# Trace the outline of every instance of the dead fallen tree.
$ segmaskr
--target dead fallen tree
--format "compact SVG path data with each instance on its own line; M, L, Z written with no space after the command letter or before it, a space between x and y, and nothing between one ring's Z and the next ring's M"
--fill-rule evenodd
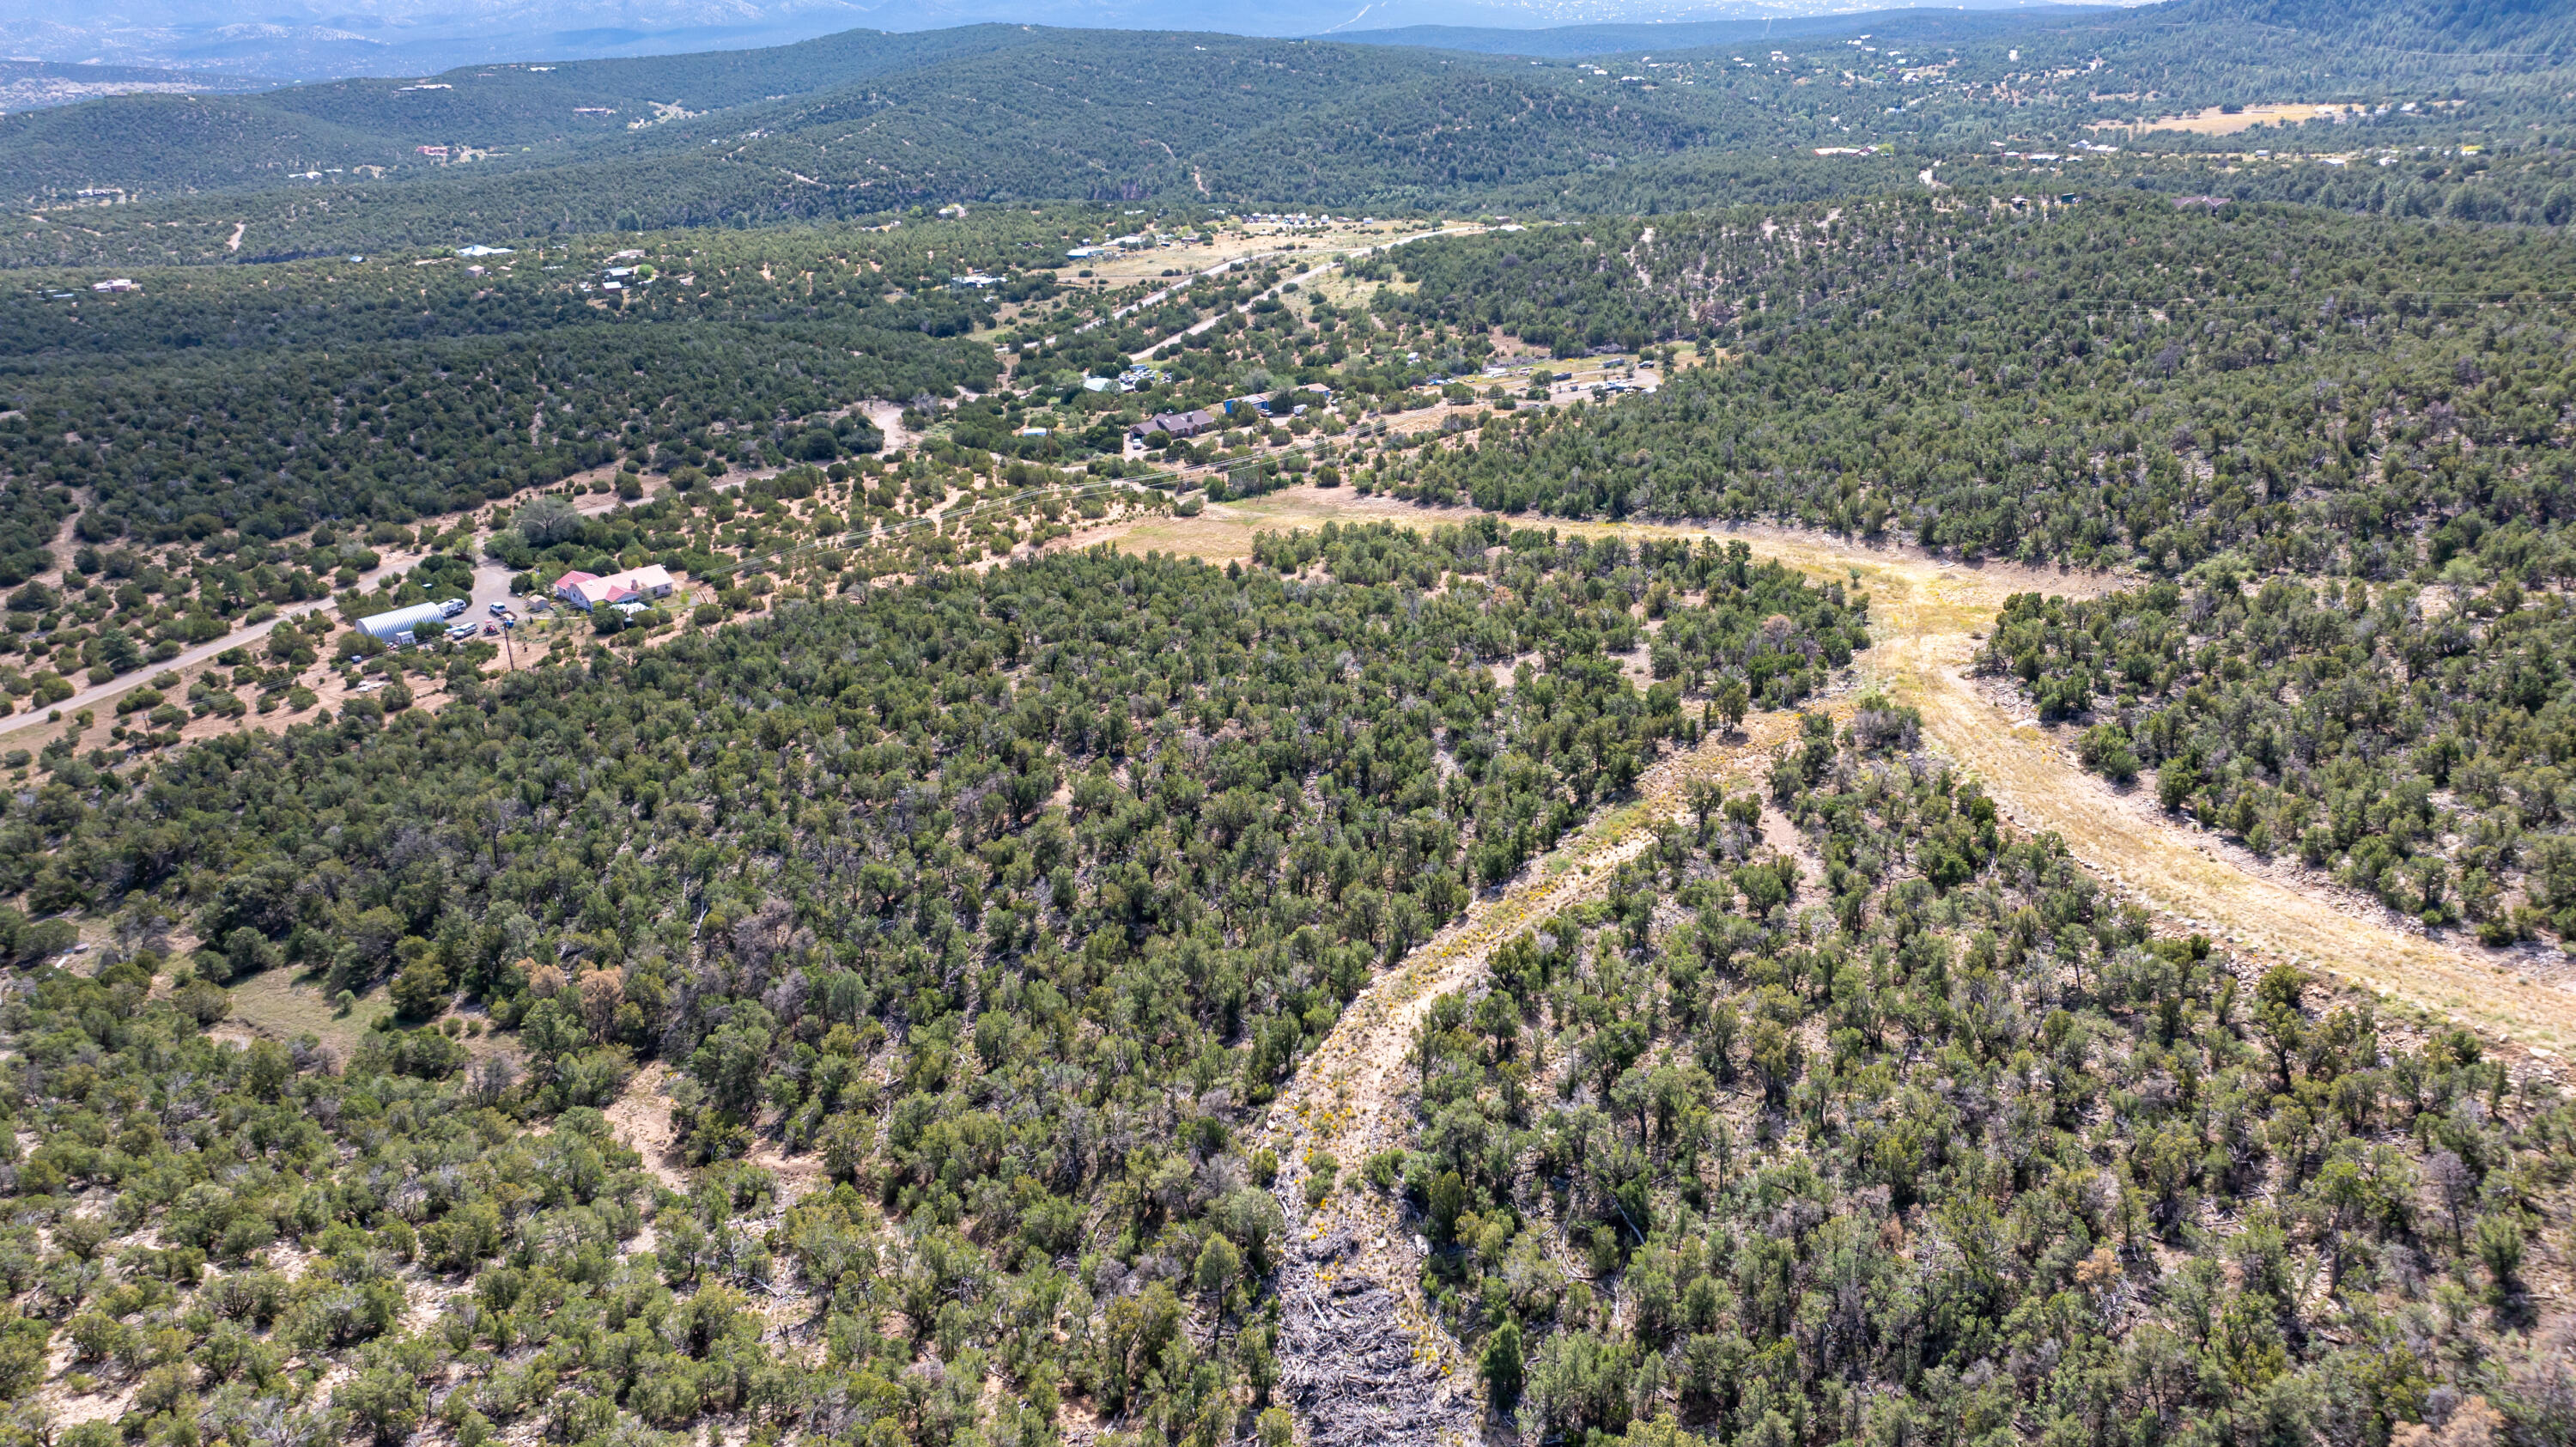
M1278 1285L1283 1303L1280 1356L1283 1394L1305 1422L1311 1447L1456 1447L1480 1436L1480 1411L1470 1386L1442 1371L1443 1354L1405 1324L1398 1296L1368 1273L1351 1232L1342 1229L1296 1247L1278 1271Z

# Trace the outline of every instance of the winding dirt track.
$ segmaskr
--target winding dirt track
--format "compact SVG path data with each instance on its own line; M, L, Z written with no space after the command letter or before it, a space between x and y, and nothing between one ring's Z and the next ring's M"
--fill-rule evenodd
M1396 1219L1389 1200L1357 1178L1368 1155L1408 1141L1410 1053L1416 1031L1434 1000L1473 984L1494 948L1528 927L1601 893L1618 867L1642 854L1656 826L1682 815L1691 782L1721 778L1738 785L1758 779L1772 748L1796 732L1793 714L1749 717L1744 730L1664 759L1643 775L1636 800L1601 817L1547 855L1497 897L1486 898L1363 990L1271 1110L1262 1137L1283 1163L1276 1194L1293 1230L1277 1279L1283 1302L1283 1385L1305 1417L1311 1447L1442 1447L1482 1435L1476 1376L1450 1336L1431 1318L1419 1288L1420 1253L1410 1227ZM1320 1149L1340 1162L1344 1186L1311 1212L1304 1200L1305 1158Z
M1871 597L1873 645L1859 660L1859 675L1921 711L1928 742L1982 782L2008 818L2028 831L2053 831L2115 890L2173 926L2210 932L2252 963L2291 962L2483 1031L2554 1062L2576 1047L2576 990L2523 975L2510 956L2411 932L2380 916L2253 871L2194 831L2081 770L2061 745L1995 706L1965 674L2002 604L2013 592L2103 593L2123 579L2001 565L1967 569L1911 551L1768 529L1558 524L1560 531L1666 537L1734 537L1813 576L1860 585ZM1294 1230L1282 1267L1284 1383L1314 1447L1451 1447L1485 1432L1473 1367L1427 1311L1419 1289L1419 1248L1387 1198L1353 1179L1367 1155L1407 1139L1412 1106L1407 1061L1415 1029L1437 997L1473 985L1496 944L1601 888L1615 867L1647 846L1653 822L1677 814L1686 783L1718 773L1757 778L1769 751L1795 727L1786 715L1749 718L1746 733L1664 761L1645 776L1638 801L1600 819L1377 980L1355 1002L1271 1111L1263 1135L1283 1164L1278 1196ZM1246 556L1259 529L1387 519L1420 527L1464 519L1466 511L1422 509L1306 487L1243 504L1211 506L1199 519L1150 519L1096 541L1214 559ZM1318 1148L1338 1158L1346 1185L1311 1214L1303 1206L1304 1155Z
M2405 930L2386 918L2244 867L2188 825L2133 802L2068 758L2064 748L1991 704L1965 677L1978 642L2008 594L2041 585L2034 574L1950 567L1918 557L1867 553L1805 537L1756 540L1757 551L1818 573L1858 569L1872 594L1875 638L1861 665L1893 695L1923 711L1926 736L1984 783L2010 818L2028 830L2058 832L2075 855L2134 901L2171 921L2207 931L2253 961L2297 963L2553 1057L2576 1048L2576 992L2524 975L2512 955ZM2068 576L2046 582L2051 592L2093 591L2106 580Z
M1559 532L1647 537L1733 537L1816 577L1857 583L1871 595L1873 646L1859 658L1860 674L1923 712L1926 738L1984 783L2007 816L2028 830L2060 833L2074 854L2130 899L2173 924L2204 930L2256 962L2289 961L2513 1042L2546 1059L2565 1060L2576 1048L2576 978L2547 983L2524 973L2514 955L2404 929L2385 916L2246 868L2192 826L2139 805L2078 766L2060 745L1987 700L1965 677L1973 655L2007 596L2027 590L2089 596L2124 585L2112 576L1996 564L1968 569L1908 549L1868 547L1845 540L1768 528L1557 523ZM1465 509L1427 509L1304 486L1252 502L1210 507L1200 519L1147 521L1113 540L1120 545L1216 558L1246 556L1255 531L1336 521L1390 521L1426 527L1474 515Z

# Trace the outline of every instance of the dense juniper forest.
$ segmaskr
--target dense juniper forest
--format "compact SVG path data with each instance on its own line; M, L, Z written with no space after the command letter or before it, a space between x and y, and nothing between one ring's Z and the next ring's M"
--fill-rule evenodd
M341 80L251 95L139 95L0 118L0 193L26 208L0 235L11 264L139 265L460 245L498 238L895 216L910 208L1061 201L1562 215L1696 209L1715 197L1795 199L1849 193L1857 171L1897 185L1932 163L1968 165L2001 152L2059 184L2139 179L2186 194L2281 195L2352 208L2518 220L2564 203L2576 36L2549 0L2363 5L2354 0L2181 0L2143 10L2005 21L1972 13L1884 12L1770 41L1640 43L1581 58L1486 31L1470 49L984 24L912 35L862 31L767 50L646 59L473 66L418 80ZM2288 101L2334 104L2336 118L2227 138L2131 128L2172 116Z
M91 294L85 274L21 273L0 303L0 368L13 405L0 425L1 469L84 496L83 541L184 538L192 515L272 541L330 519L399 520L471 506L626 456L731 435L725 449L850 425L850 398L912 398L992 385L993 349L965 339L1002 309L1053 294L1054 272L1028 263L1059 260L1068 218L1022 214L886 232L850 228L817 238L705 232L645 251L609 237L476 259L443 255L146 273L139 292ZM12 524L50 534L48 488L13 489ZM954 291L947 278L983 265L1006 278L987 290ZM876 448L864 438L821 453L816 461Z
M1949 761L1868 674L1874 605L1854 573L1801 574L1707 528L1755 522L1960 562L2091 569L2096 587L2023 593L1980 629L1972 679L2161 827L2211 830L2276 874L2508 968L2576 942L2576 551L2570 25L2553 5L2188 0L2109 13L1824 17L1774 41L1624 50L1450 35L1461 47L979 26L729 53L97 102L1 121L0 461L0 1447L1291 1447L1355 1431L1289 1343L1324 1318L1284 1265L1345 1300L1412 1301L1479 1433L1528 1447L2557 1447L2576 1442L2575 1116L2549 1060L2147 914ZM1644 844L1594 898L1508 925L1466 989L1421 1003L1383 1152L1285 1157L1273 1108L1332 1095L1326 1037L1385 1017L1371 990L1436 936L1625 828ZM656 564L685 580L674 598L396 649L353 625L382 608L511 593ZM1336 1200L1376 1213L1405 1281L1325 1280L1309 1213ZM1672 797L1658 781L1751 734L1760 762ZM1371 522L1253 527L1267 509L1366 502ZM2287 102L2338 107L2295 127L2227 122ZM1187 438L1130 429L1193 408L1215 419Z
M1709 790L1592 904L1537 924L1498 951L1486 987L1440 1000L1420 1029L1418 1147L1367 1164L1368 1186L1409 1200L1431 1242L1422 1282L1526 1438L1676 1442L2374 1442L2402 1440L2475 1355L2486 1396L2452 1414L2447 1433L2557 1442L2570 1429L2565 1337L2518 1338L2534 1202L2556 1196L2574 1161L2576 1113L2553 1094L2527 1095L2468 1033L2400 1029L2284 965L2250 976L2202 937L2159 936L2141 911L2108 898L2055 839L2012 831L1977 785L1919 751L1914 714L1870 696L1841 728L1814 714L1757 789ZM1790 848L1767 844L1766 817L1795 827Z
M1224 1440L1277 1379L1261 1281L1283 1225L1239 1133L1369 975L1629 785L1648 761L1758 704L1794 704L1864 643L1865 602L1729 547L1568 542L1492 527L1418 533L1385 527L1280 536L1250 568L1091 552L922 583L682 641L641 660L513 676L436 712L349 706L338 720L196 748L129 789L69 758L7 827L14 894L119 920L91 972L24 958L62 943L12 914L13 1201L8 1391L23 1401L67 1350L72 1373L46 1391L116 1393L121 1417L70 1427L63 1440L198 1434L634 1438L722 1416L774 1433L1051 1442L1062 1402L1174 1439ZM345 1059L312 1042L220 1042L228 987L298 969L355 991L390 973L393 1008ZM602 1122L644 1056L684 1070L671 1120L694 1184L670 1190ZM743 1159L760 1148L818 1162L826 1179L781 1216L776 1170ZM1618 662L1652 631L1661 680L1636 688ZM12 1430L51 1439L38 1404Z
M2084 764L2129 785L2264 855L2303 863L2434 927L2469 931L2491 944L2567 936L2559 912L2576 903L2560 778L2568 691L2560 624L2575 473L2567 406L2569 251L2549 233L2526 229L2401 225L2280 206L2178 207L2158 196L2059 203L1936 194L1848 206L1722 214L1697 224L1605 222L1459 244L1394 262L1417 287L1388 305L1411 316L1507 329L1565 352L1691 333L1735 356L1733 366L1682 372L1653 399L1524 426L1488 445L1388 462L1385 479L1398 495L1565 516L1784 517L1855 538L1905 537L1958 555L2131 568L2167 580L2088 603L2029 596L2005 610L1979 663L2045 721L2075 727Z

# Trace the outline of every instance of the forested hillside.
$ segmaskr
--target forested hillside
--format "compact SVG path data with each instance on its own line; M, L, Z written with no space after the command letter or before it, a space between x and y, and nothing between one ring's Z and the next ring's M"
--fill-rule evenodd
M275 184L302 170L374 165L429 170L417 146L460 142L512 156L528 147L558 159L582 142L623 134L640 121L649 127L671 107L696 114L865 82L884 75L1035 42L1019 27L981 26L898 35L866 29L783 47L640 59L470 66L424 80L348 79L276 90L259 96L134 96L103 104L0 119L0 154L10 157L5 190L47 191L110 183L138 191L185 191L260 183Z
M240 99L142 97L0 122L0 192L41 198L109 184L150 195L284 178L290 171L401 165L407 204L475 216L491 238L607 227L628 211L652 227L754 216L863 214L927 200L1162 196L1381 206L1424 195L1457 196L1538 175L1578 172L1602 160L1808 133L1815 125L1734 105L1728 95L1640 95L1571 68L1382 48L1215 36L1010 30L956 32L942 49L911 43L896 51L816 42L745 76L698 77L605 69L613 65L673 68L673 62L602 62L558 72L454 72L431 91L356 81ZM306 207L365 203L390 184L329 173L303 188ZM417 144L469 145L492 154L433 175ZM167 135L173 118L203 129L195 144L134 146L138 134ZM578 161L582 181L569 195L555 168Z
M0 475L16 510L56 512L70 488L88 499L79 541L169 543L231 529L274 540L326 520L397 521L471 506L608 462L688 449L756 460L817 418L827 429L858 398L908 399L989 384L998 369L990 347L965 340L1002 306L1051 296L1054 272L1018 269L1060 255L1066 229L1095 217L1021 214L899 230L747 236L718 232L624 249L615 238L470 262L456 257L326 261L251 270L145 272L139 292L93 294L76 278L36 272L0 300ZM946 277L981 264L1015 279L986 291L952 291Z
M1349 209L1512 207L1558 214L1706 206L1709 183L1795 163L1808 196L1849 193L1858 155L1901 149L1904 175L2004 149L2047 156L2054 190L2137 173L2096 146L2096 125L2272 101L2334 102L2361 108L2286 138L2298 152L2425 145L2563 162L2571 62L2552 27L2440 10L2305 4L2240 15L2235 7L1890 16L1857 38L1814 30L1693 50L1688 35L1571 61L1338 42L988 26L898 36L869 31L733 55L464 68L427 81L343 81L249 97L139 96L0 120L0 190L46 212L10 249L26 261L236 261L244 253L176 238L243 227L253 256L631 229L871 216L922 203L1079 199ZM2550 187L2470 213L2475 219L2536 218ZM2411 204L2310 186L2298 198L2407 213ZM2479 38L2518 25L2529 46L2498 52ZM109 190L144 208L73 206ZM2123 138L2160 155L2191 144ZM1855 159L1819 166L1818 148Z
M2576 1158L2576 1118L2552 1090L2526 1096L2473 1036L2395 1026L2284 966L2254 976L2205 939L2157 937L2144 913L2109 900L2053 837L2018 836L1978 786L1916 751L1911 713L1864 698L1844 731L1818 715L1780 756L1763 793L1711 794L1589 906L1537 923L1497 953L1488 986L1441 1000L1418 1033L1418 1144L1364 1164L1362 1187L1397 1194L1431 1241L1423 1281L1527 1440L1728 1441L2374 1442L2429 1413L2503 1441L2563 1441L2575 1392L2561 1342L2480 1338L2471 1321L2528 1321L2527 1284L2562 1259L2534 1222L2557 1217Z
M2405 219L2518 224L2562 229L2576 222L2576 157L2562 146L2509 146L2462 149L2431 122L2416 133L2382 122L2367 139L2334 129L2321 136L2295 135L2289 140L2313 148L2248 158L2242 136L2188 144L2165 136L2070 172L1998 156L1952 158L1940 170L1947 184L1967 189L2019 187L2042 192L2077 184L2089 191L2138 187L2170 196L2280 202Z
M2523 230L2425 227L2271 206L2183 207L2161 198L2113 195L2072 204L1938 193L1855 205L1585 224L1425 247L1380 264L1416 284L1383 308L1467 328L1497 327L1565 353L1687 336L1735 355L1731 365L1680 372L1651 398L1552 421L1512 450L1428 453L1396 476L1412 496L1575 515L1780 517L1870 537L1892 530L1969 555L2174 568L2232 549L2257 569L2348 570L2370 579L2410 574L2426 556L2424 538L2456 521L2481 547L2529 547L2542 577L2561 574L2576 458L2570 451L2566 330L2576 262L2553 238Z
M2231 569L2215 567L2189 592L2170 583L2089 603L2025 596L2006 612L1980 662L2028 692L2044 719L2082 726L2085 764L2124 784L2152 768L2157 801L2237 838L2258 853L2296 857L2430 926L2466 923L2486 942L2505 944L2543 931L2576 939L2576 845L2562 794L2570 703L2566 603L2516 547L2481 554L2464 545L2473 529L2451 528L2434 540L2448 583L2427 592L2402 581L2373 591L2363 580L2327 580L2320 590L2283 577L2251 587Z
M2331 43L2358 52L2360 64L2403 63L2406 58L2471 60L2488 65L2540 61L2563 65L2576 59L2576 17L2546 0L2494 0L2490 3L2464 3L2460 0L2399 0L2395 3L2363 3L2359 0L2183 0L2153 11L2142 28L2239 25L2294 33L2310 41Z
M1862 602L1726 548L1596 546L1489 526L1425 534L1380 527L1284 538L1252 569L1093 552L876 591L640 652L461 687L437 714L354 703L337 720L195 748L144 778L49 754L43 807L10 814L2 850L33 909L77 905L127 922L92 979L30 959L0 1022L19 1058L11 1109L36 1143L11 1165L12 1396L55 1345L140 1429L265 1419L311 1437L539 1431L586 1443L726 1419L886 1441L1054 1441L1059 1402L1153 1427L1157 1440L1223 1441L1248 1427L1276 1376L1264 1278L1281 1226L1238 1132L1366 978L1701 727L1700 691L1751 678L1769 701L1801 698L1861 637ZM398 1010L352 1054L210 1044L228 989L288 968L358 993L389 976ZM697 1185L660 1191L599 1117L647 1053L685 1072L671 1120ZM786 1214L777 1170L739 1163L756 1146L819 1162L824 1179ZM1678 675L1640 691L1618 665L1651 631L1677 652ZM329 1357L353 1370L316 1397L294 1363ZM43 950L50 931L10 920L19 949Z

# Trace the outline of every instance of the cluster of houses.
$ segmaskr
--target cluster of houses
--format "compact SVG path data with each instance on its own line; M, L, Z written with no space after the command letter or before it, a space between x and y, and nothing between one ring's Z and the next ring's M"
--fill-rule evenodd
M632 613L674 593L676 581L662 565L647 565L603 577L575 569L556 578L551 591L556 600L586 613L605 606ZM470 607L466 598L452 598L412 605L360 618L358 627L387 643L405 647L436 640L443 627L448 638L468 637L478 630L471 621L450 629L444 626ZM502 629L515 626L515 615L502 603L490 605Z
M1118 255L1131 250L1140 250L1159 246L1170 247L1185 244L1181 238L1156 236L1145 234L1130 234L1114 237L1104 243L1084 245L1070 249L1065 255L1071 260L1085 260Z

